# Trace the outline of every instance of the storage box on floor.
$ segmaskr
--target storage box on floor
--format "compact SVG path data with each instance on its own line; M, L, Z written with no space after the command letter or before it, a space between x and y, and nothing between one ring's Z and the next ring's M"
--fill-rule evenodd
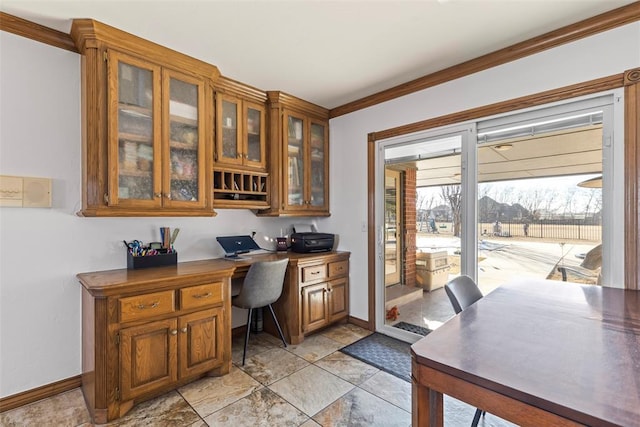
M447 282L449 274L450 268L448 261L447 251L436 251L424 252L420 251L416 253L416 283L423 288L423 290L429 291L443 287Z

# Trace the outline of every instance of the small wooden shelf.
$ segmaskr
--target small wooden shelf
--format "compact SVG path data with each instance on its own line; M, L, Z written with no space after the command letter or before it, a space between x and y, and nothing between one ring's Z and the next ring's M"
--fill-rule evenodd
M237 207L263 209L268 206L268 174L261 172L250 172L238 169L214 169L213 178L213 198L215 207L224 208L239 208Z

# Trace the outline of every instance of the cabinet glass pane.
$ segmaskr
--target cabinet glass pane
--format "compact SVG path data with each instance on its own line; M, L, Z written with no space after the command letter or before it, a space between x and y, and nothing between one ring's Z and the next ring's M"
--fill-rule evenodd
M118 69L118 199L144 199L149 200L153 198L153 163L154 159L152 105L153 101L152 80L152 71L139 68L119 61Z
M250 108L249 107L247 110L247 152L248 160L256 162L262 162L261 133L261 111Z
M304 138L303 127L303 120L289 116L287 125L288 129L288 193L287 198L289 206L304 205L304 153L303 144Z
M310 134L310 157L311 171L310 175L311 183L311 204L315 206L323 206L325 203L324 197L325 193L325 147L324 143L325 135L325 126L312 122Z
M238 157L237 127L238 123L238 104L224 100L222 102L222 155L224 158L235 159Z
M175 201L196 201L198 197L198 161L199 155L198 150L199 146L198 141L198 87L171 77L170 82L170 99L169 103L170 129L170 140L169 145L171 184L170 183L171 199Z

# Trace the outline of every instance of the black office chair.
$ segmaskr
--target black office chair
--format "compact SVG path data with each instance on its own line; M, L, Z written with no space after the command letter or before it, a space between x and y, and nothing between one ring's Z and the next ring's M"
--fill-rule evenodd
M289 259L286 258L275 261L268 261L256 262L251 265L244 280L239 294L232 299L232 305L244 309L248 309L248 318L247 322L242 365L246 364L245 363L246 352L250 334L252 316L254 308L268 307L270 311L285 348L287 345L280 326L278 322L271 304L278 300L282 292L285 275Z
M445 285L445 291L451 303L456 314L460 313L462 311L483 297L483 296L479 288L474 281L470 277L463 275L455 278ZM477 408L472 423L472 427L476 427L478 424L481 416L484 416L486 412Z

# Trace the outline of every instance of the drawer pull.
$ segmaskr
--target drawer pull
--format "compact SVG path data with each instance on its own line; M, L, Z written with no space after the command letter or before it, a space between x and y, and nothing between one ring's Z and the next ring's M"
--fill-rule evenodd
M193 295L193 298L199 299L211 297L213 295L212 292L208 292L204 294L197 294Z
M159 301L156 301L149 305L140 304L136 307L141 310L149 308L155 308L159 306Z
M315 275L320 274L320 271L311 271L310 273L311 275Z

